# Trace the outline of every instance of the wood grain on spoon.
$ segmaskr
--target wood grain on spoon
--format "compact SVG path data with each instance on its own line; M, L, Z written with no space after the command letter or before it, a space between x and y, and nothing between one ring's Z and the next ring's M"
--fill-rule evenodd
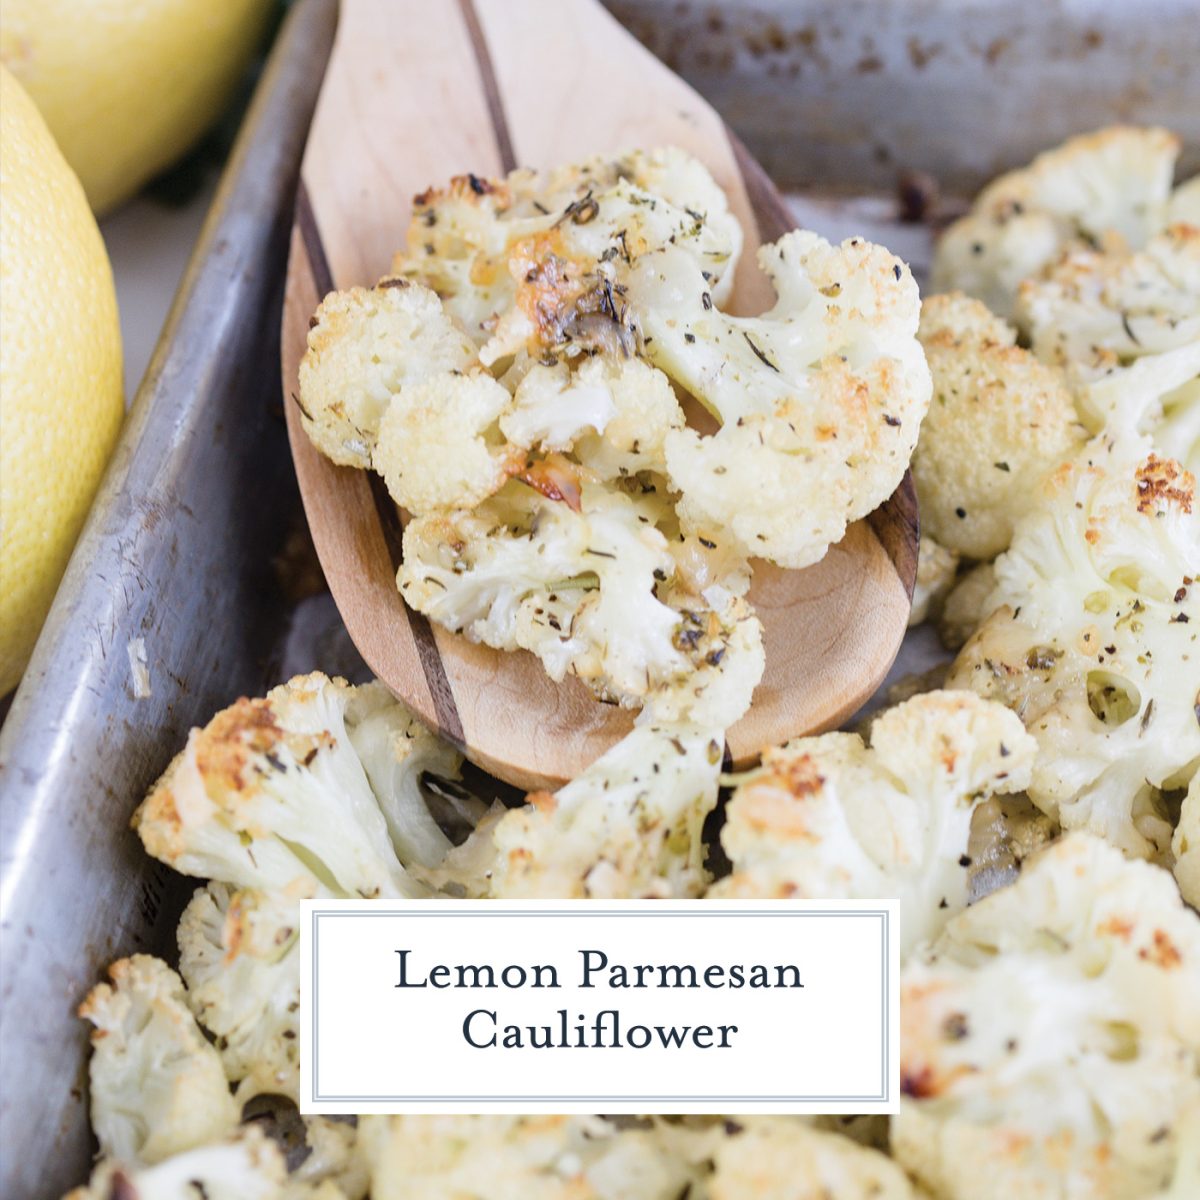
M634 147L679 146L702 160L725 190L747 236L730 310L750 315L770 306L774 295L755 264L755 248L792 227L786 204L711 108L612 20L594 0L478 0L433 4L418 0L342 0L338 33L308 142L292 237L282 329L283 380L292 452L314 542L346 628L367 664L426 721L489 771L524 788L553 786L573 776L628 730L634 714L596 701L576 678L555 685L532 654L498 652L436 627L404 605L394 581L400 553L399 518L380 480L369 473L336 466L315 451L302 428L294 398L309 318L327 290L375 282L403 244L414 194L457 173L503 174L517 165L544 167ZM764 624L767 666L752 709L727 735L735 765L752 762L763 746L840 724L877 688L894 658L905 628L916 567L916 504L908 478L891 500L868 520L857 523L819 565L794 573L757 562L750 597Z

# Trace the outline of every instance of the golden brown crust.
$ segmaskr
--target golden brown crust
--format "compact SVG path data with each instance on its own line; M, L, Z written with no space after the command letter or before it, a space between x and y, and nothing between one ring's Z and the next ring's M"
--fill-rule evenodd
M924 302L919 334L933 378L933 399L924 421L912 467L918 490L924 531L953 552L984 561L1007 547L1016 519L1023 513L1042 474L1070 455L1082 439L1072 397L1063 374L1014 344L1015 331L978 302L956 293L931 297Z
M486 197L490 206L501 212L511 206L512 196L506 181L466 173L453 176L445 188L430 187L413 197L413 224L424 227L426 223L424 216L425 212L448 200L464 201L473 204L481 204Z
M1138 468L1136 473L1137 505L1139 513L1148 514L1159 511L1167 505L1175 504L1186 514L1191 514L1196 482L1192 475L1175 461L1152 454Z

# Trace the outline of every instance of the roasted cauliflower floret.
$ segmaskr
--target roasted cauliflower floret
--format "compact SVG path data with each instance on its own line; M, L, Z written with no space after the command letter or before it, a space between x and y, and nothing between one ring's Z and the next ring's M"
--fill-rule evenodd
M372 460L397 505L415 513L474 507L498 490L525 458L521 450L508 444L500 432L500 419L513 405L513 396L487 372L464 373L441 375L408 386L391 401L380 422Z
M710 231L711 244L704 247L705 267L710 277L714 302L722 305L732 292L734 273L743 245L743 233L740 223L730 210L726 193L698 159L675 146L647 151L634 151L621 156L606 167L614 178L627 177L632 183L653 195L661 197L696 220L701 220Z
M1180 819L1173 837L1172 850L1175 861L1174 870L1183 897L1192 906L1200 909L1200 770L1196 770L1182 803Z
M182 980L164 962L151 956L137 955L113 963L108 970L111 981L94 987L80 1007L78 1014L94 1026L90 1067L91 1119L103 1154L131 1164L152 1163L226 1136L237 1126L241 1109L233 1101L217 1050L207 1042L186 1005Z
M273 1141L254 1125L246 1125L226 1140L213 1142L179 1153L151 1167L107 1158L98 1164L87 1187L75 1189L63 1200L195 1200L196 1196L211 1200L301 1200L303 1194L286 1191L286 1169L283 1156ZM310 1193L312 1200L339 1200L340 1193Z
M572 372L563 360L552 366L536 364L517 386L512 411L500 420L501 429L516 447L552 452L573 450L579 462L600 479L618 479L645 471L665 475L665 438L670 431L684 427L683 412L666 376L640 359L597 355L587 358Z
M1083 247L1069 252L1041 278L1025 282L1019 297L1019 315L1032 335L1033 349L1040 357L1067 367L1082 418L1094 432L1109 430L1150 435L1159 454L1176 458L1194 471L1200 467L1200 227L1180 224L1170 227L1138 253L1102 253Z
M1127 366L1113 367L1077 390L1077 404L1084 419L1092 429L1147 435L1160 455L1176 459L1194 473L1200 469L1200 342L1200 338L1190 344L1134 360Z
M899 897L903 955L936 933L947 918L967 905L969 859L966 854L973 810L988 795L1019 791L1027 784L1037 745L1012 712L965 694L934 692L919 695L874 719L868 746L857 734L835 733L801 739L764 751L762 766L737 779L720 840L734 868L731 876L715 885L709 895L724 898L847 898Z
M563 360L532 364L522 375L515 389L511 411L505 415L501 425L504 434L517 447L553 453L570 451L578 439L588 433L602 433L617 414L614 390L622 384L617 374L623 366L643 365L634 360L610 360L600 354L586 358L576 372Z
M379 682L358 687L347 727L350 741L363 766L384 816L392 844L405 867L436 867L452 847L452 841L432 812L425 782L428 777L439 785L441 797L453 792L452 813L443 811L458 824L474 825L487 810L487 805L457 784L461 779L463 756L424 725Z
M910 1200L915 1194L903 1172L883 1154L793 1117L749 1117L697 1119L683 1123L654 1118L624 1128L597 1118L484 1116L451 1118L369 1117L363 1121L363 1136L374 1166L372 1197L388 1200L487 1196L489 1200L673 1200L686 1195L721 1200L775 1197L802 1200Z
M889 496L903 478L930 396L929 373L915 336L918 313L917 288L905 266L886 251L857 238L835 248L815 234L796 231L758 252L779 297L773 309L757 318L732 317L716 309L697 261L674 245L637 260L629 270L628 295L643 354L719 417L722 429L708 437L691 428L674 431L666 437L667 467L671 485L682 494L678 509L685 530L715 538L731 531L745 554L769 559L787 567L802 567L820 559L851 522L869 513Z
M486 341L499 313L509 307L516 287L507 270L505 253L508 240L543 228L546 215L533 206L532 194L536 189L536 174L523 170L503 182L469 174L453 177L445 188L431 188L415 196L405 249L395 255L391 266L394 274L416 281L436 292L454 322L478 347Z
M1022 283L1017 304L1017 321L1030 332L1032 349L1042 359L1069 369L1084 382L1132 360L1200 343L1200 228L1179 224L1150 239L1143 250L1134 253L1102 252L1084 245L1070 249L1041 276Z
M256 891L233 891L225 885L213 883L197 891L185 910L178 931L180 972L187 984L187 1002L198 1021L214 1035L226 1076L237 1084L239 1105L261 1093L282 1095L299 1102L299 910L297 901Z
M1200 517L1195 504L1195 480L1178 464L1146 452L1145 443L1096 440L1077 461L1065 464L1044 483L1035 509L1018 524L1010 550L995 563L996 585L984 606L991 614L958 657L947 683L1005 703L1019 714L1040 747L1028 793L1036 805L1068 829L1088 829L1132 855L1166 857L1172 834L1163 793L1186 785L1200 760L1200 724L1195 713L1200 682L1200 589L1194 581L1200 562Z
M927 298L923 303L919 336L932 374L933 394L911 465L919 496L923 530L952 552L976 559L991 559L1009 544L1014 522L1028 506L1042 477L1083 445L1083 431L1077 421L1072 396L1062 373L1015 345L1016 332L977 301L958 293Z
M203 730L192 730L185 748L137 810L133 823L150 854L183 873L292 897L414 897L427 892L404 869L388 833L410 821L404 811L420 792L401 782L399 794L379 795L373 787L398 781L388 762L379 760L370 771L354 745L355 726L371 717L390 723L401 739L414 720L380 683L357 688L316 673L295 678L260 699L242 699L213 718Z
M1185 465L1195 478L1200 472L1200 370L1196 375L1181 386L1172 389L1160 397L1161 416L1150 424L1149 429L1155 447L1162 455L1171 457Z
M676 573L676 560L656 523L657 511L650 498L588 483L571 464L543 461L525 476L531 487L515 483L473 512L414 519L406 529L398 584L407 604L449 629L501 650L532 650L555 681L575 673L602 697L637 705L709 664L728 672L735 663L726 653L754 622L747 650L761 661L757 621L727 603L720 613L696 595L686 605L672 593L676 607L662 599Z
M638 265L666 251L683 256L709 289L726 276L737 254L722 229L708 222L703 212L677 206L622 179L609 190L573 203L550 228L509 244L507 267L516 284L512 305L497 319L490 339L479 349L480 361L492 367L519 355L577 357L580 353L597 351L625 355L635 350L634 324L627 298L627 280Z
M705 887L703 822L716 803L722 752L721 729L691 725L659 726L643 722L558 792L531 793L525 807L507 812L494 829L495 863L490 891L498 897L597 898L685 897L698 895Z
M310 323L306 351L299 368L299 394L296 398L306 433L319 450L338 464L369 469L381 421L391 401L414 384L466 369L476 358L475 347L448 317L435 293L402 279L389 278L370 288L354 288L325 296Z
M556 682L574 673L603 700L652 708L655 721L732 724L745 709L762 667L761 630L744 603L752 555L797 568L819 560L849 525L882 503L902 479L929 396L928 370L916 339L917 290L903 263L858 238L837 249L811 234L795 233L760 252L779 293L773 311L757 319L727 318L718 307L731 288L743 234L721 190L698 161L671 149L594 160L541 174L519 171L498 182L467 174L417 198L406 251L394 262L395 277L326 304L417 307L466 334L459 359L400 380L406 353L428 367L426 346L372 353L369 321L325 332L326 358L352 358L371 411L353 461L381 472L396 503L410 513L398 583L408 605L452 631L502 650L530 649ZM725 423L709 438L687 427L677 391L686 388Z
M549 318L564 298L562 265L574 261L581 275L594 275L598 266L618 254L627 259L680 232L703 256L718 303L729 294L743 236L724 194L700 162L679 149L667 148L593 159L541 173L521 169L498 181L471 175L455 177L445 189L431 189L416 198L405 251L395 259L394 270L428 285L442 297L447 309L480 347L492 339L498 322L515 307L530 323L521 336L512 322L500 342L515 346L535 328L550 333ZM557 324L588 337L588 327L589 303L576 313L558 312ZM614 311L591 310L603 317L616 316Z
M649 695L643 712L657 724L670 724L686 721L723 730L731 726L750 709L753 694L766 668L761 624L747 603L718 586L706 590L703 607L681 607L681 621L675 640L689 656L694 666L688 673Z
M774 1197L801 1200L912 1200L916 1194L902 1170L881 1152L860 1145L841 1134L818 1129L789 1117L738 1117L714 1127L705 1141L715 1167L705 1195L712 1200L747 1200L752 1197Z
M485 1196L490 1200L677 1200L702 1173L703 1169L664 1152L653 1129L622 1129L597 1117L537 1116L439 1116L364 1117L360 1124L360 1139L371 1167L371 1200L454 1200Z
M1002 318L1012 316L1018 286L1055 260L1064 248L1082 241L1108 249L1139 249L1164 226L1179 140L1165 129L1116 126L1073 138L1037 157L1028 165L997 178L978 195L969 214L949 227L936 246L931 281L933 292L960 290L978 298Z
M921 1185L943 1200L1008 1200L1012 1197L1137 1200L1167 1185L1183 1150L1179 1120L1200 1095L1200 919L1182 905L1171 876L1148 864L1128 861L1098 839L1075 833L1028 860L1020 878L952 918L937 941L906 965L901 978L901 1108L892 1125L892 1152Z

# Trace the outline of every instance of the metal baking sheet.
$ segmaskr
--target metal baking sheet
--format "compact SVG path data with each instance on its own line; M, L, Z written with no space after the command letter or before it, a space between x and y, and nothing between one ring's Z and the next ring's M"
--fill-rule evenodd
M187 730L241 694L256 694L296 671L364 674L327 593L299 586L294 565L300 514L283 426L278 381L278 313L297 170L336 19L336 0L300 0L281 33L119 447L0 739L0 1194L11 1200L57 1195L85 1177L94 1147L86 1115L86 1034L72 1012L109 960L141 948L170 952L176 912L189 887L149 859L127 827L134 806L181 745ZM1070 5L884 0L729 0L722 4L608 0L611 9L703 89L784 182L802 191L792 199L799 223L835 239L858 233L887 244L924 274L933 244L930 223L903 220L895 191L899 168L931 168L946 189L969 185L1063 137L1114 119L1163 120L1200 144L1200 27L1192 0L1153 0L1132 19L1119 8L1083 0ZM908 637L892 676L922 671L943 655L929 630ZM866 28L882 65L834 84L853 47L866 55ZM131 658L139 638L145 646L150 692L136 686ZM1090 28L1102 37L1088 54L1063 52ZM930 214L944 219L956 202L945 195ZM776 42L796 48L796 71ZM1145 91L1118 95L1137 76Z
M169 943L181 888L165 869L148 859L128 825L133 806L181 744L189 728L241 693L261 691L279 672L271 657L287 610L273 566L299 507L282 418L277 347L281 293L298 165L335 25L332 3L305 3L289 19L276 45L108 473L0 737L0 1195L12 1200L57 1195L86 1177L94 1148L85 1112L86 1034L73 1009L112 957ZM144 642L150 689L136 688L129 645Z
M781 186L891 189L899 169L929 171L951 190L972 192L998 172L1028 161L1035 153L1083 129L1121 122L1168 125L1185 139L1184 170L1200 170L1200 10L1194 0L1049 0L605 0L607 5L649 48L711 100Z

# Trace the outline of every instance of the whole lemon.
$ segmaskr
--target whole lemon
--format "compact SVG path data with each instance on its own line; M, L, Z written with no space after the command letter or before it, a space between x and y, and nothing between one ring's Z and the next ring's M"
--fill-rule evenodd
M101 214L128 197L187 150L221 112L263 34L274 0L5 0L0 15L0 60L16 75L36 103L67 160L80 178L94 211Z
M0 696L19 681L118 434L123 414L121 341L113 279L105 247L79 181L65 161L32 101L7 71L0 67Z

